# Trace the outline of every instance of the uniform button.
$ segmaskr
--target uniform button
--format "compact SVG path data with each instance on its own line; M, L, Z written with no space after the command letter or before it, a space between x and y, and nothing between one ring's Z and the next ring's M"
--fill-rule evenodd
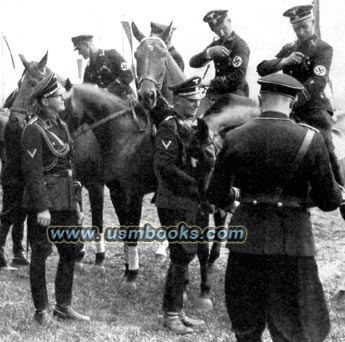
M289 73L292 74L293 74L293 71L291 69Z
M277 205L280 209L283 205L283 203L282 202L278 202Z
M257 200L253 200L253 205L257 205Z

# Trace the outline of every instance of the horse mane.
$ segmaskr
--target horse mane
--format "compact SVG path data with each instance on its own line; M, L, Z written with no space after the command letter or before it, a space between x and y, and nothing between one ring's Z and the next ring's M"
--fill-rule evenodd
M238 107L250 107L257 108L257 103L253 100L247 97L238 95L236 94L225 94L225 95L221 97L205 112L204 117L211 115L217 114L225 110L225 108Z
M99 88L94 85L85 83L87 84L82 84L74 85L72 89L73 97L78 100L79 103L82 103L85 109L99 115L104 116L108 114L125 108L127 104L123 99L111 93L106 90Z

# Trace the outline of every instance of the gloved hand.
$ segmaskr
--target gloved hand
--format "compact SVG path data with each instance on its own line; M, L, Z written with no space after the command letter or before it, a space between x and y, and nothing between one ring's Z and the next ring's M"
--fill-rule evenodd
M213 47L207 48L206 53L207 56L212 59L216 57L228 57L230 54L230 52L226 47L222 46L215 46Z

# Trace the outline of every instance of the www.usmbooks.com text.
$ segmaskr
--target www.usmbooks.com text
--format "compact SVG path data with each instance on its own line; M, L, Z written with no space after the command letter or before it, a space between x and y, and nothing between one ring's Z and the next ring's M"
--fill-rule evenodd
M172 243L177 242L191 243L210 242L215 240L220 242L239 243L245 242L247 235L247 230L245 227L237 226L224 227L226 226L201 228L196 226L189 226L184 223L169 227L153 227L149 223L141 227L125 226L106 227L102 235L97 227L63 226L49 226L47 232L49 241L53 243L60 243L65 242L69 243L84 242L100 242L103 236L104 241L109 243L138 241L141 242L161 242L167 239Z

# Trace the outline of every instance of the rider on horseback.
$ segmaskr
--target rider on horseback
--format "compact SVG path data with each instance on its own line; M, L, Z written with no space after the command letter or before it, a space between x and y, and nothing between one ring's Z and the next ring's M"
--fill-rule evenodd
M262 61L256 68L260 76L264 76L281 70L285 73L294 77L302 83L307 91L299 93L298 98L293 108L293 115L296 119L317 128L323 136L327 146L332 167L336 180L340 185L344 185L344 180L340 170L334 150L334 146L332 142L331 130L333 110L329 101L324 92L324 90L329 79L329 72L332 60L333 50L332 46L323 41L316 35L313 15L312 11L313 5L305 5L303 6L297 6L285 11L283 15L290 18L290 22L296 34L297 38L296 42L285 45L277 55L275 59Z
M100 49L94 44L92 35L82 35L71 38L75 48L82 57L86 59L89 58L89 64L86 66L84 74L84 83L88 83L95 84L101 88L107 88L111 93L124 98L129 97L133 97L133 91L129 84L133 81L133 75L127 63L124 59L115 49L107 50Z
M219 36L219 39L214 40L205 50L194 56L190 60L190 66L194 68L198 68L202 67L212 60L214 61L216 72L215 78L211 82L206 96L210 99L214 100L229 93L233 93L244 96L249 96L249 88L246 79L246 75L248 64L250 51L248 46L245 41L241 38L232 30L231 21L227 14L228 10L212 10L204 16L203 21L208 23L211 30Z

